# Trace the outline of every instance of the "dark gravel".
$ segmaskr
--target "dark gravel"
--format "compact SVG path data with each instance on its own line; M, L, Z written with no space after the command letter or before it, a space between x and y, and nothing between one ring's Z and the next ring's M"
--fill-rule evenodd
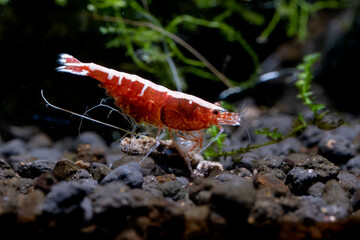
M142 156L123 154L118 146L108 146L98 134L87 132L75 139L53 141L44 133L31 127L12 127L12 139L0 142L0 225L15 238L22 237L44 239L55 238L62 239L233 239L241 233L240 239L257 239L261 237L284 239L317 239L345 237L355 233L360 225L360 156L357 151L359 128L343 127L329 132L311 127L297 138L288 139L281 143L258 149L242 155L242 160L230 158L222 159L224 165L200 160L200 164L194 164L193 176L188 175L187 164L182 164L175 152L169 153L169 145L158 148L153 156L146 159L139 165ZM267 116L264 120L263 126L279 126L281 131L286 132L290 126L288 117L284 116L278 119ZM166 166L166 156L179 162ZM253 142L259 142L265 138L253 136ZM228 145L237 139L228 137Z
M129 186L133 188L140 188L143 182L143 177L142 170L139 164L138 164L134 162L130 162L130 163L125 164L118 167L110 172L105 176L101 182L102 185L115 181L120 181Z

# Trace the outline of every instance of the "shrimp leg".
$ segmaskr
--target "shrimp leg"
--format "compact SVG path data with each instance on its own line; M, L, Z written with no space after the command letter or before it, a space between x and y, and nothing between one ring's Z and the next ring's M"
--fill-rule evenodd
M184 149L184 147L177 143L175 140L171 129L169 129L169 132L170 138L174 144L179 153L185 160L187 162L188 168L191 174L191 176L193 175L191 163L191 159L188 152Z
M151 148L142 159L139 163L140 164L157 148L160 144L160 140L162 139L165 128L159 128L157 134L156 138L156 142L154 146L152 147Z

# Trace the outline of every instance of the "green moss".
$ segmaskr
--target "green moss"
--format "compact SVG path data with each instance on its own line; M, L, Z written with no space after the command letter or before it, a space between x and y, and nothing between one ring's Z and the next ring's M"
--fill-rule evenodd
M3 5L5 5L11 1L9 0L0 0L0 4Z
M215 81L220 81L227 87L239 86L247 88L255 85L256 78L260 72L260 63L257 51L253 47L256 43L255 39L249 37L243 31L250 28L257 29L253 32L261 32L257 40L262 43L267 40L280 23L287 25L287 36L292 37L297 36L301 41L306 39L307 33L307 23L310 16L323 9L336 9L345 7L349 5L349 1L343 0L332 0L311 2L304 0L281 0L267 1L266 4L252 3L234 0L193 0L185 2L177 7L171 7L168 12L161 12L167 16L152 14L152 11L159 12L153 5L156 1L118 0L88 0L87 11L91 12L94 19L104 22L98 31L112 39L105 46L109 48L126 48L126 53L138 67L150 73L158 79L162 80L161 84L182 90L186 87L185 76L193 75ZM214 66L204 55L179 36L185 30L188 38L195 37L200 28L216 30L218 35L222 37L224 46L228 43L237 44L243 48L245 52L243 59L249 59L252 64L252 69L247 71L249 75L247 79L231 79ZM67 0L54 0L56 4L63 6L67 5ZM5 3L9 0L0 0L0 3ZM234 21L240 24L231 25ZM272 18L268 19L269 12Z
M313 118L305 119L300 113L295 121L294 121L292 129L285 135L281 133L276 129L263 128L255 130L255 133L259 135L266 135L270 140L266 142L258 144L249 144L248 146L228 152L210 152L207 157L211 157L216 158L222 156L233 156L240 161L241 159L241 154L248 152L252 149L256 149L268 145L278 143L290 137L296 137L306 129L309 125L315 125L321 129L330 130L338 127L345 122L342 118L328 119L325 117L329 115L329 111L323 111L326 105L322 104L316 103L314 94L311 90L311 84L314 76L312 68L316 62L320 59L321 55L317 53L307 55L303 58L303 62L297 67L299 71L298 75L298 79L295 84L299 91L297 97L301 99L306 106L308 106L313 113ZM221 145L221 142L217 143Z
M298 75L298 79L295 84L299 91L298 95L296 96L301 99L302 99L303 103L309 107L313 112L316 118L316 115L317 117L319 111L326 107L322 104L315 103L314 94L311 90L311 83L313 79L313 72L311 68L318 60L321 56L321 54L319 53L313 53L315 54L310 54L305 56L303 59L303 63L298 66L297 68L300 72Z
M317 1L295 0L281 0L277 1L273 1L272 3L275 11L271 20L263 32L259 35L258 40L260 42L265 42L276 27L280 22L282 20L287 22L287 36L292 37L297 36L300 41L304 41L307 37L307 26L310 16L321 10L326 9L338 9L346 7L350 5L351 1L345 0L335 0Z

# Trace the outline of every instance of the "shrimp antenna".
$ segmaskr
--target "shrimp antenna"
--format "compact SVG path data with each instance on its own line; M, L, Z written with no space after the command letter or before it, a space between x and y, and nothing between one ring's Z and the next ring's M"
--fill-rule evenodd
M219 130L220 130L215 137L214 137L208 142L206 146L202 148L199 152L200 153L210 146L224 131L224 128L220 126L218 126Z
M43 90L41 90L41 95L43 99L46 103L46 105L59 110L66 112L79 117L85 119L101 124L118 130L125 132L129 134L136 134L127 130L116 126L111 124L100 121L84 115L82 115L78 113L73 112L69 110L56 106L52 104L44 97Z
M126 119L126 120L132 127L136 129L138 126L138 125L133 118L132 119L129 115L125 114L121 111L103 103L107 101L105 99L102 99L99 104L86 110L83 116L85 116L91 111L99 107L103 107L111 109L110 110L107 116L108 119L113 111L119 114Z
M244 101L239 112L240 118L240 119L244 119L243 116L247 111L246 107L245 109L246 101ZM247 133L250 144L252 142L250 132L247 126L245 125L247 124L241 124L245 129Z

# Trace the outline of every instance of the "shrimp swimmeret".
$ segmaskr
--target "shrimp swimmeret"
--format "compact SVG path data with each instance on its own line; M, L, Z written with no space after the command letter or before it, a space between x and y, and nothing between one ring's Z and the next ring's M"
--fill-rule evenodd
M194 151L199 153L211 144L224 130L222 125L241 126L242 113L229 112L217 104L213 104L202 99L185 93L170 90L167 88L135 75L117 71L92 63L83 63L72 56L67 54L61 54L58 62L64 66L57 67L57 71L70 73L85 76L89 76L100 81L100 86L106 89L107 94L115 100L115 104L126 114L133 118L138 123L146 123L151 124L159 129L156 139L156 143L153 149L160 144L160 133L166 128L168 128L169 134L179 152L184 156L186 152L181 144L176 144L173 134L193 144L189 151ZM203 148L203 130L208 128L213 125L220 129L219 133Z

